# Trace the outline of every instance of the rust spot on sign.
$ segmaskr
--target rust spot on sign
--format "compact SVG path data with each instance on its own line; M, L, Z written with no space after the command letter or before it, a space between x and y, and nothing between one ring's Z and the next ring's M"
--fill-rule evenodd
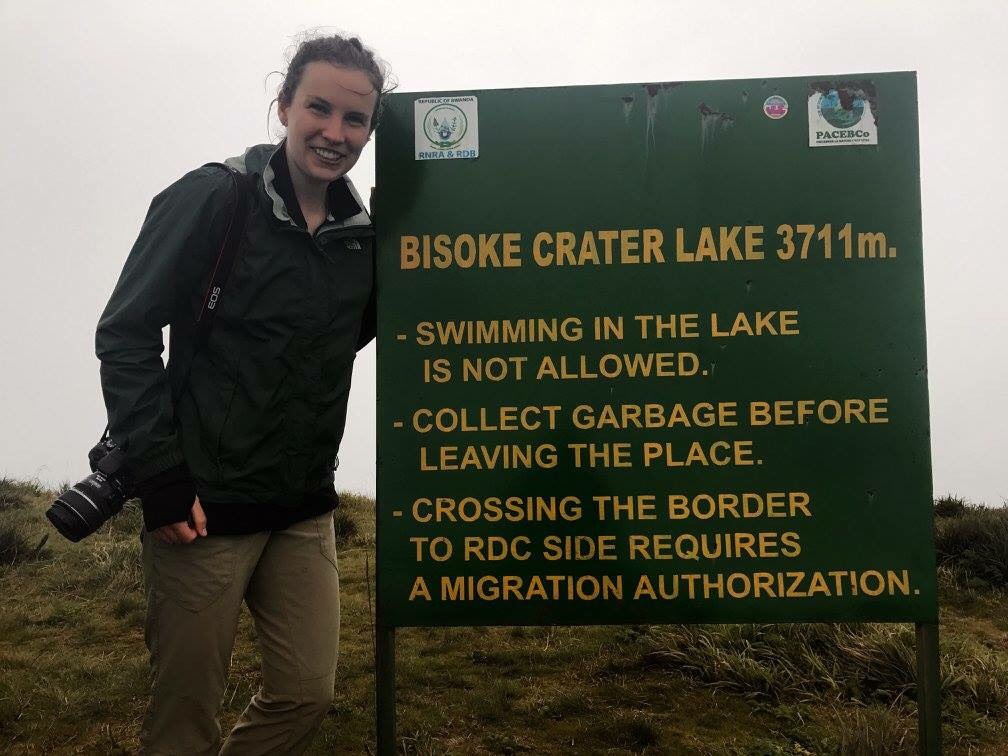
M701 131L701 153L730 127L734 124L734 117L712 108L702 101L698 107Z

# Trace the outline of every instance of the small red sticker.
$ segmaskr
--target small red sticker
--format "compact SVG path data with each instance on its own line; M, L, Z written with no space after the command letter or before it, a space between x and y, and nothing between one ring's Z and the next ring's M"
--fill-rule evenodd
M765 100L763 106L763 110L766 116L774 120L778 120L786 116L788 109L788 105L787 101L784 97L777 95L772 95Z

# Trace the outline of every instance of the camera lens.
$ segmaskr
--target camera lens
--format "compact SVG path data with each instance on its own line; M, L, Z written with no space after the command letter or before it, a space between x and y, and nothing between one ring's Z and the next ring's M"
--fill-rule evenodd
M62 535L72 542L76 542L97 530L109 518L120 511L125 500L123 493L114 482L101 473L94 473L61 494L47 511L46 516Z
M70 541L77 542L90 533L88 523L76 509L61 499L57 499L46 512L46 516L61 534Z

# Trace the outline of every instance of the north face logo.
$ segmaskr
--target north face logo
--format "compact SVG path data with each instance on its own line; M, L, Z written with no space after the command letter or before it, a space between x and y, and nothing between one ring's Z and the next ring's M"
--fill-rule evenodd
M351 238L345 240L345 245L348 250L355 250L360 251L362 248L361 243L356 239Z

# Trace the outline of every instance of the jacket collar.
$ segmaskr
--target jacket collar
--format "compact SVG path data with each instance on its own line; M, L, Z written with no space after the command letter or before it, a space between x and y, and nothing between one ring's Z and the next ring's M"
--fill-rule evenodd
M294 192L285 151L285 139L277 145L259 145L249 148L242 157L229 158L226 162L246 174L261 173L262 187L271 204L273 213L278 220L295 225L304 230L307 226ZM329 184L327 198L328 218L319 231L326 230L362 228L370 229L371 220L360 197L352 183L347 177L343 177Z

